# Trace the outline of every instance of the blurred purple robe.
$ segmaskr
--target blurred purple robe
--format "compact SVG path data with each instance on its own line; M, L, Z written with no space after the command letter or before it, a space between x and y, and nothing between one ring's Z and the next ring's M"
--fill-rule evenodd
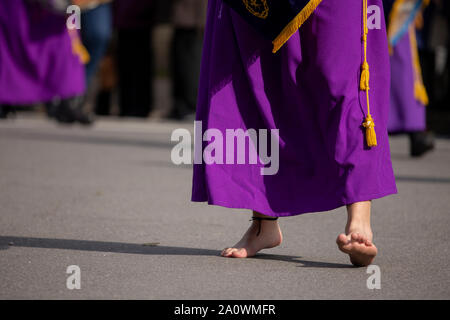
M422 131L426 130L426 109L424 105L415 98L414 91L414 71L412 59L412 53L410 37L408 31L402 37L393 49L393 53L391 57L391 101L388 128L389 132L396 133Z
M202 62L198 104L196 119L202 122L203 129L216 128L225 135L225 129L279 129L279 173L269 176L260 175L261 164L194 164L192 200L226 207L251 209L270 216L290 216L310 212L326 211L351 203L379 198L397 192L392 168L387 131L390 77L388 47L381 0L369 0L369 5L377 5L381 10L381 29L370 30L368 37L368 57L371 73L370 88L371 110L376 126L378 147L366 148L362 125L367 110L365 92L358 90L363 59L362 31L363 27L363 1L347 0L324 0L306 22L276 54L272 54L272 44L258 33L220 0L210 0Z
M76 96L84 92L85 86L85 79L84 68L78 56L72 52L71 40L66 27L66 18L44 10L36 5L32 5L23 0L0 0L0 104L9 104L13 105L28 104L39 102L46 102L56 97L65 98Z

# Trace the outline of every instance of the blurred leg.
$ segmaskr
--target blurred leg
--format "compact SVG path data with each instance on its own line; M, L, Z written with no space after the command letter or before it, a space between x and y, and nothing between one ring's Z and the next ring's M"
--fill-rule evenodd
M118 31L118 63L119 85L119 94L120 116L129 116L146 117L150 111L153 97L152 90L153 66L153 56L151 48L151 29L131 29L129 30L123 29Z
M91 58L89 63L86 66L86 81L89 86L98 68L99 63L105 52L109 43L112 31L112 27L111 4L103 4L94 9L84 12L82 16L82 26L81 33L83 42L89 53Z
M194 28L190 29L182 28L175 29L172 42L171 55L172 86L173 90L174 103L170 117L180 119L186 115L194 112L196 107L198 86L200 67L202 44L202 36L198 30Z

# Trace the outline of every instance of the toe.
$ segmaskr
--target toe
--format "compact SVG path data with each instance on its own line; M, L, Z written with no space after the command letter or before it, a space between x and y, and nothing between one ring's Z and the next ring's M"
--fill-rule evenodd
M351 236L351 240L354 241L358 241L360 237L359 233L352 233Z
M349 253L352 247L352 243L353 242L349 241L348 236L344 234L340 234L337 239L336 242L340 250L345 253Z
M234 249L235 250L237 249L233 248L227 248L222 252L222 256L227 257L231 256L231 255Z
M239 258L246 258L247 256L247 250L244 248L239 248L241 249L236 249L232 251L232 254L231 252L232 257Z
M365 242L366 238L364 237L365 236L359 233L356 233L356 238L354 240L359 243L362 244Z
M363 244L364 243L368 240L368 238L365 234L361 234L361 238Z
M342 233L337 237L336 243L340 246L346 245L348 243L348 239L346 235Z

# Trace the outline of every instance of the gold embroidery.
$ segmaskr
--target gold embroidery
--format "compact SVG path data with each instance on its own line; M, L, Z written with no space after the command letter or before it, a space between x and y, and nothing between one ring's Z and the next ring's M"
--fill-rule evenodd
M266 19L268 16L269 11L269 7L267 3L267 0L242 0L245 5L248 11L255 16L262 19Z

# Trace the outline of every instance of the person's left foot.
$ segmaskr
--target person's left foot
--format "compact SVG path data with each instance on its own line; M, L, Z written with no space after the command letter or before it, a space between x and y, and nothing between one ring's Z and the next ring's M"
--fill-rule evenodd
M234 258L246 258L254 256L261 250L275 247L281 244L283 238L281 230L277 221L275 220L254 220L250 227L239 242L232 247L225 248L222 252L220 256Z

